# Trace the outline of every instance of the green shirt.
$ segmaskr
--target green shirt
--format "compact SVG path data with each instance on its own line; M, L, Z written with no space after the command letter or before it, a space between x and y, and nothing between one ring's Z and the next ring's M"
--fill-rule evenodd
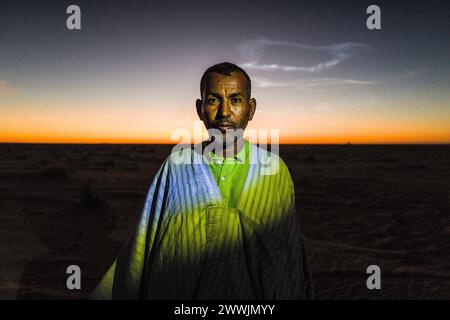
M221 157L212 152L208 154L211 159L208 165L211 172L214 177L222 196L227 204L229 208L235 208L237 205L247 177L250 161L250 143L246 140L244 140L244 146L235 156L229 157Z

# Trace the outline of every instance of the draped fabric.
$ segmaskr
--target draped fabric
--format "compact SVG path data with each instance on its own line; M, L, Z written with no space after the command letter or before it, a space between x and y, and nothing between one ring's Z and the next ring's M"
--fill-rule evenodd
M94 299L301 299L312 298L312 280L305 242L301 235L298 214L295 208L294 187L288 168L280 157L251 143L251 163L240 198L235 208L229 208L224 201L212 174L198 149L199 145L172 153L158 171L149 189L137 229L126 246L118 256L90 297Z

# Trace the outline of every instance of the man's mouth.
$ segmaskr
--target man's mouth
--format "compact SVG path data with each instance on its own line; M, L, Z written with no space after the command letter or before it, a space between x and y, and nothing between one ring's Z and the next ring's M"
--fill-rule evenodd
M234 129L234 125L230 123L219 123L221 124L217 124L217 127L222 131L229 129Z

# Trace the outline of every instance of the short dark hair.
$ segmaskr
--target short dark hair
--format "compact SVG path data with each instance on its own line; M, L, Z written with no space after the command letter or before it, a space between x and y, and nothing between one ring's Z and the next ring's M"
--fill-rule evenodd
M247 82L247 98L250 99L251 95L251 82L250 78L246 72L243 69L236 65L232 63L226 62L221 62L223 63L216 64L208 68L204 73L201 79L200 84L200 94L201 98L204 90L205 90L206 84L206 79L208 74L211 73L218 73L222 75L231 75L235 72L239 72L243 73L246 78Z

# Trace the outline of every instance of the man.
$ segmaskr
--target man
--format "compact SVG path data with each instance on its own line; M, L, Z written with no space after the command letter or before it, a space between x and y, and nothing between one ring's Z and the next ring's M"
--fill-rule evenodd
M205 71L201 80L201 98L196 101L197 114L204 123L210 135L210 139L192 147L173 152L166 160L156 175L148 193L138 227L128 244L105 275L93 294L92 298L171 299L300 299L313 297L311 275L304 242L301 237L294 198L294 187L289 171L281 158L243 139L243 131L256 111L256 100L251 97L251 81L246 72L236 65L226 62L211 67Z

